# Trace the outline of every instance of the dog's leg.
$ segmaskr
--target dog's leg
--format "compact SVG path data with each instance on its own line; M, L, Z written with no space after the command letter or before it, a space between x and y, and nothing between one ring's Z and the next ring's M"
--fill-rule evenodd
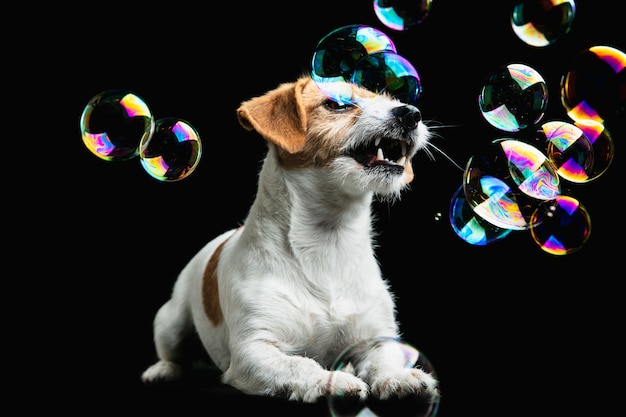
M171 299L164 304L158 311L154 320L154 341L159 360L143 372L142 377L143 382L165 382L181 379L183 371L184 347L187 340L193 333L194 329L191 314L187 302L187 298L183 293L182 288L175 288Z

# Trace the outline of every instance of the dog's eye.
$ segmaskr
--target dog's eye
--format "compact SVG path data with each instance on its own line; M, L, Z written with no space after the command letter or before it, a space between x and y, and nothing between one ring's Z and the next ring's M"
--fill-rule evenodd
M325 106L329 109L333 111L341 111L346 110L353 107L355 105L351 104L340 104L332 100L327 100L325 104Z

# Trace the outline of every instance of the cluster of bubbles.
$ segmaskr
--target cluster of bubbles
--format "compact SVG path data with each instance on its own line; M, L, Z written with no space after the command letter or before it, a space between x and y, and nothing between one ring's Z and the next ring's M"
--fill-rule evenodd
M174 182L188 177L195 169L200 161L202 146L199 135L195 128L183 119L171 117L155 118L150 108L142 98L130 91L124 90L106 90L95 95L89 100L80 117L80 129L83 142L89 151L99 158L106 161L125 161L138 158L143 168L152 178L165 182Z
M501 240L515 230L529 230L534 241L543 250L554 255L563 255L577 251L588 241L591 230L590 215L584 206L573 197L564 195L561 182L586 183L602 175L608 168L613 158L614 148L612 136L604 125L605 119L624 113L624 99L626 56L623 51L604 45L596 45L580 53L576 58L572 69L561 78L561 102L570 120L544 121L548 100L548 88L544 79L538 71L526 64L514 63L502 67L490 74L479 94L478 103L481 114L488 123L508 135L493 140L484 151L471 157L465 167L461 186L455 191L450 202L449 219L455 233L471 245L486 245ZM552 45L570 32L576 15L576 1L519 0L511 9L510 25L514 34L527 45L538 48ZM374 0L373 6L376 16L386 27L398 31L406 31L417 27L431 12L432 1Z
M403 102L414 105L423 90L418 72L407 59L398 54L393 41L382 31L367 25L354 24L340 27L330 32L319 41L312 58L312 78L323 93L330 99L342 105L353 104L368 98L368 94L388 93ZM365 89L354 90L351 85L357 85ZM367 94L360 96L354 94Z
M432 417L436 415L440 404L440 397L437 395L433 397L421 396L417 394L382 399L371 396L363 400L354 396L336 393L333 387L336 383L336 374L332 372L327 384L331 392L335 392L326 397L330 412L332 417L394 417L398 416L415 417ZM357 374L367 360L374 355L397 358L398 362L402 361L405 369L418 369L437 378L435 370L428 358L410 344L400 339L379 337L358 342L347 348L336 358L331 370Z
M609 168L614 156L613 138L603 122L624 112L624 100L626 53L602 44L583 51L576 57L573 68L561 78L561 102L571 120L556 120L544 121L548 98L548 89L542 76L533 68L523 64L511 64L494 71L480 91L478 102L481 113L487 122L508 135L492 141L485 152L472 156L465 167L462 184L452 197L449 214L451 225L458 236L472 245L487 245L506 237L513 230L529 230L534 241L542 250L553 255L565 255L577 251L588 241L591 231L591 219L588 211L577 199L562 192L562 181L581 184L595 180Z

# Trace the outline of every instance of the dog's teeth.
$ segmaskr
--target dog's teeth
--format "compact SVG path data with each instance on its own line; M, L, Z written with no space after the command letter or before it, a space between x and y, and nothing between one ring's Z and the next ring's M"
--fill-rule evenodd
M406 155L407 150L406 145L406 143L404 142L400 142L401 146L402 154L403 156Z
M404 156L402 156L397 162L397 164L402 165L404 165L406 161L406 157Z
M384 157L384 156L383 152L381 148L378 148L377 155L377 159L382 160L386 159Z
M377 148L380 143L382 139L380 137L376 139L375 141L375 145Z

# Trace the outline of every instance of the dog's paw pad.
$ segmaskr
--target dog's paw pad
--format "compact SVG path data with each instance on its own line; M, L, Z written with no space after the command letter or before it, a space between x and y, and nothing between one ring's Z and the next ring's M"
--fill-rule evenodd
M144 383L163 382L172 382L181 379L183 375L183 370L181 366L173 362L167 361L160 361L147 368L142 374L141 378Z

